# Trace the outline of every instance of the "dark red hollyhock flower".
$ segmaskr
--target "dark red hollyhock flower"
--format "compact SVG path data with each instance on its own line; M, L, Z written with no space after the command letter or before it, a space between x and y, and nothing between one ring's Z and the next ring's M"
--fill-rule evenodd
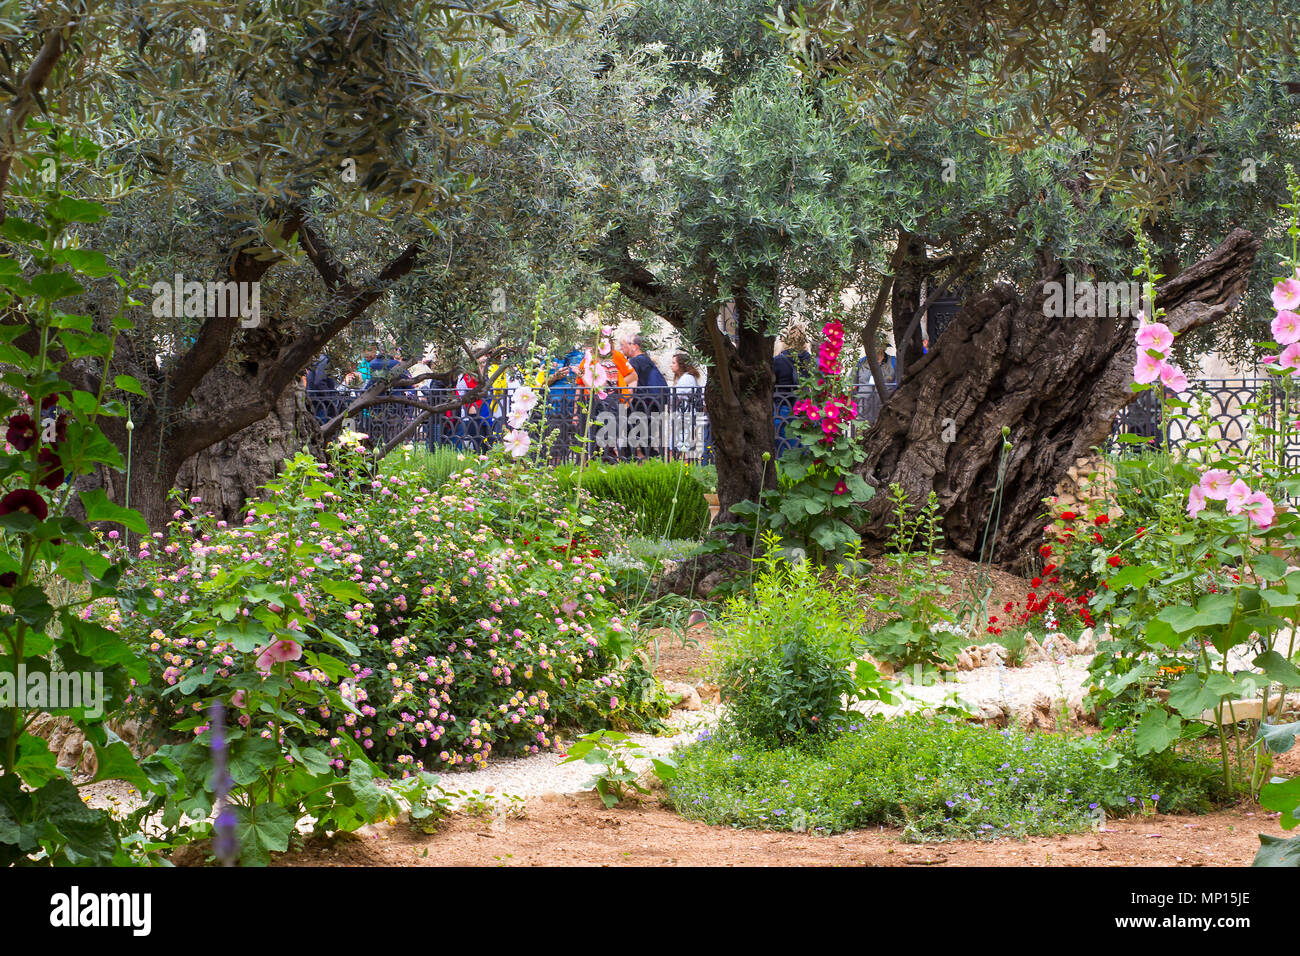
M0 515L5 515L17 512L24 512L33 516L39 521L44 521L48 514L48 507L43 497L36 491L32 489L17 489L4 496L0 501Z
M41 476L38 480L39 484L51 490L55 490L65 481L65 474L61 458L47 447L41 450L37 458L38 465L44 466L45 470L41 472Z
M40 404L40 410L43 412L55 407L60 397L60 393L53 393L42 398Z
M11 589L16 585L18 578L17 572L10 571L8 572L0 573L0 587Z
M8 427L6 433L6 440L19 452L28 451L35 443L39 433L35 422L31 416L26 414L15 414L8 419Z
M1095 525L1100 526L1109 523L1110 520L1107 514L1102 514L1097 516L1094 522Z
M1119 567L1122 563L1122 558L1117 555L1112 555L1107 559L1107 563L1112 567Z

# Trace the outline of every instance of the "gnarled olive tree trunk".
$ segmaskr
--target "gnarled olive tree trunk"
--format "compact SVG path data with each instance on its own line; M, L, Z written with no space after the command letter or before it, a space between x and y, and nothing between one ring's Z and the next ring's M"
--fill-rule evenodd
M862 440L867 457L859 472L877 488L877 495L864 510L861 527L867 544L879 545L887 538L890 510L886 488L898 482L916 503L936 491L948 546L961 556L978 557L995 492L1003 426L1009 426L1012 446L1006 468L995 561L1008 566L1033 556L1040 533L1044 503L1071 464L1105 441L1117 414L1135 397L1130 388L1136 355L1134 318L1057 318L1044 315L1045 282L1064 280L1059 264L1037 281L1023 301L1010 286L1000 285L969 300L928 354L918 359ZM1166 311L1165 323L1176 333L1219 319L1236 307L1261 243L1245 230L1236 229L1208 256L1157 287L1156 306Z

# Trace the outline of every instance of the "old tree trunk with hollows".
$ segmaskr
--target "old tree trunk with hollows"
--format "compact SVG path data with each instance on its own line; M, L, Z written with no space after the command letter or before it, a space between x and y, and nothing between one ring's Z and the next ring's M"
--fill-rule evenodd
M1005 425L1012 445L1007 462L994 561L1008 567L1033 555L1041 532L1044 503L1073 462L1104 442L1118 413L1136 397L1130 387L1137 353L1134 318L1055 318L1044 315L1045 282L1064 280L1062 267L1054 265L1021 301L1013 287L999 285L970 299L926 355L916 362L862 440L867 457L859 472L878 490L864 510L861 528L867 545L879 546L888 538L891 513L887 488L897 482L916 504L936 492L948 549L968 558L978 557L995 492ZM1224 317L1236 306L1261 243L1245 230L1235 229L1211 254L1157 287L1156 306L1167 313L1163 321L1177 334Z

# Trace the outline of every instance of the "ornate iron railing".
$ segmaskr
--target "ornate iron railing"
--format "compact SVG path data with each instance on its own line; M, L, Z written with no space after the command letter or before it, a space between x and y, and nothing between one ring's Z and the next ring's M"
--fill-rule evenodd
M545 422L549 438L546 457L556 462L575 460L584 424L590 439L590 453L612 461L653 457L703 463L712 462L712 431L702 387L674 389L670 387L661 394L632 394L622 399L613 391L588 412L575 390L552 390L547 403L531 411L531 423ZM1205 394L1210 401L1211 436L1226 449L1243 450L1252 418L1275 427L1286 410L1284 395L1265 378L1249 379L1206 379L1193 382L1193 394ZM485 395L476 406L442 413L419 425L405 440L427 448L446 444L461 450L478 451L502 441L511 409L511 390L498 388ZM1164 441L1158 393L1147 390L1117 416L1112 433L1112 448L1130 447L1113 441L1121 433L1145 436L1158 448ZM422 411L406 404L385 403L360 411L351 425L382 444L390 441L420 417ZM308 390L308 404L322 423L344 411L361 392L357 390ZM794 442L786 434L796 396L791 390L778 391L773 400L774 452L779 454ZM851 434L876 420L882 404L874 386L854 386L853 393L860 415L851 426ZM394 389L386 394L439 405L457 398L454 389ZM1184 421L1170 420L1169 443L1175 447L1199 435L1189 433ZM1300 464L1300 447L1287 448L1288 457ZM1265 407L1257 411L1245 407L1262 399Z

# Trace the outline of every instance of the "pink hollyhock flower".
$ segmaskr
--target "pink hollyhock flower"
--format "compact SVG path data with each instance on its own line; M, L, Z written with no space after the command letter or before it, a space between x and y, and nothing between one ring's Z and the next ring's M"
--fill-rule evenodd
M1134 381L1139 384L1151 384L1161 377L1162 370L1166 364L1162 358L1143 351L1138 357L1134 371Z
M1250 520L1262 529L1266 529L1273 523L1275 516L1275 505L1263 491L1256 491L1247 496L1243 502L1243 506L1247 511Z
M268 673L275 664L300 659L302 655L302 647L296 640L282 639L274 642L259 654L256 660L256 667L264 673Z
M1189 491L1187 509L1189 517L1196 518L1200 511L1206 507L1206 496L1200 485L1193 485Z
M1278 362L1280 368L1292 370L1294 375L1297 369L1300 369L1300 342L1287 345L1278 356Z
M1288 278L1280 281L1276 284L1272 292L1272 303L1277 310L1293 310L1300 306L1300 281L1295 278Z
M527 432L516 429L507 433L503 441L503 445L512 456L518 458L524 456L530 448L531 440Z
M1268 365L1276 363L1279 359L1279 355L1270 355L1264 356L1261 360L1262 364Z
M1283 310L1278 312L1271 324L1271 329L1274 339L1281 345L1285 345L1300 342L1300 315L1290 310Z
M1159 373L1162 384L1176 392L1183 392L1188 390L1189 384L1185 373L1175 365L1166 363Z
M1203 474L1200 483L1200 487L1205 497L1212 500L1223 500L1227 498L1230 484L1230 477L1227 471L1222 469L1211 469Z
M828 420L823 422L822 427L823 432L828 438L833 437L839 433L839 426L832 421Z
M806 414L808 419L813 422L818 421L821 415L821 411L816 405L809 402L806 406Z
M526 413L530 412L538 405L538 395L536 391L530 387L526 386L522 386L517 389L512 398L512 407Z
M246 694L243 688L235 691L231 698L231 705L236 708L241 708L245 706L246 700Z
M1249 486L1241 479L1236 479L1229 488L1226 497L1226 510L1233 515L1239 514L1243 511L1247 499L1251 493Z
M1140 326L1135 335L1135 341L1141 350L1152 349L1157 351L1166 356L1173 343L1174 337L1170 329L1164 323L1149 323Z

